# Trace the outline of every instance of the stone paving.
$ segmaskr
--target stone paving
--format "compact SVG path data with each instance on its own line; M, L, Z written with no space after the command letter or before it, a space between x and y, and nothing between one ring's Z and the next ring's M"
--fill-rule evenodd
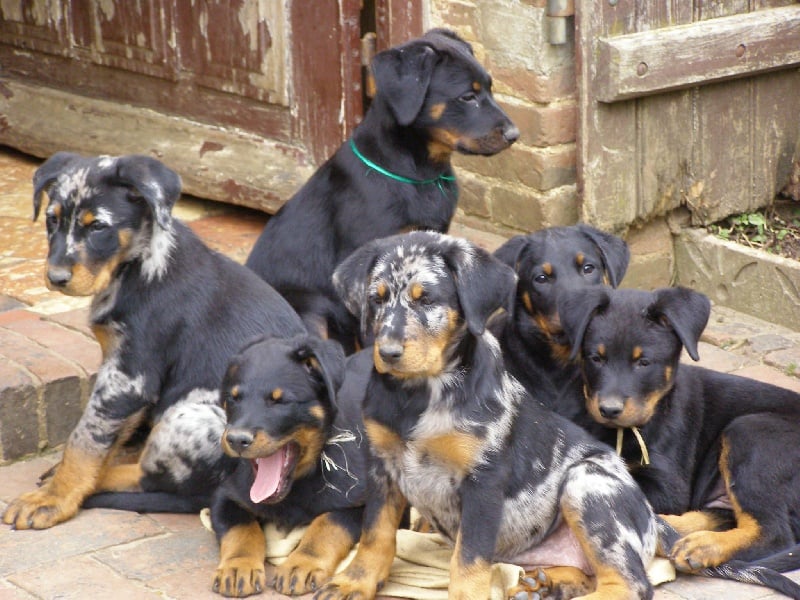
M42 281L46 248L43 222L31 222L31 175L39 162L0 147L0 365L0 513L15 496L34 488L39 475L58 460L58 446L65 440L88 394L101 357L86 323L88 298L69 298L46 289ZM164 598L185 599L219 598L208 589L219 556L213 534L203 528L198 517L189 515L142 515L106 510L88 510L69 522L45 531L14 531L0 524L0 599ZM800 333L720 307L716 307L700 346L701 366L745 375L800 391ZM177 205L175 215L187 222L209 245L242 262L266 220L259 212L184 197ZM772 599L781 597L761 587L679 575L677 581L658 587L656 600L749 599ZM492 250L502 239L454 224L452 230ZM261 598L284 598L276 593L264 593ZM800 570L790 576L800 582Z

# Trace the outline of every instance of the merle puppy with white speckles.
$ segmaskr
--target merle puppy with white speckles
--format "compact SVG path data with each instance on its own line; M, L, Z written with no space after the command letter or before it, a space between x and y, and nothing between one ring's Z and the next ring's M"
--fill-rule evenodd
M515 288L514 271L483 250L463 240L430 232L416 232L371 242L355 252L336 271L334 281L348 308L359 317L365 332L374 335L373 369L363 409L369 448L365 518L358 552L351 564L316 595L320 599L372 598L386 577L394 554L394 531L408 501L456 546L450 568L450 598L490 598L490 564L496 560L527 564L526 555L558 532L563 523L585 552L593 579L574 566L533 572L508 594L525 599L547 591L564 598L595 591L596 597L647 598L653 594L644 569L654 555L658 539L658 520L616 454L568 421L539 406L504 369L498 342L485 327L492 313L509 304Z
M205 504L219 477L223 456L220 443L225 417L219 403L219 386L229 358L249 339L259 334L289 336L306 332L300 318L272 288L246 268L209 249L186 226L171 217L171 210L181 191L180 177L156 159L145 156L87 157L61 151L45 162L34 174L34 219L38 216L45 191L50 198L45 212L49 248L45 276L48 287L73 296L92 296L90 324L104 356L87 407L65 446L63 457L43 486L10 502L2 520L18 529L44 529L73 517L82 505L105 506L135 510L195 510ZM151 427L139 460L134 464L115 464L114 454L136 431Z

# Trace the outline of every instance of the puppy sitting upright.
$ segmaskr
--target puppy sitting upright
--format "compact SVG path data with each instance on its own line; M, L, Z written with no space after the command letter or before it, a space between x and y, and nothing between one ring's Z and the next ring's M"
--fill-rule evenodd
M451 31L436 28L420 38L377 54L371 66L378 90L363 120L351 137L269 221L245 263L285 296L315 332L340 339L347 349L352 349L358 328L332 288L331 277L336 266L355 249L369 240L414 229L447 230L457 203L458 192L449 157L455 151L469 154L492 155L506 148L518 138L520 133L493 99L490 76L474 57L470 46Z
M800 480L796 474L800 458L800 395L792 391L753 380L680 363L683 347L694 360L698 360L698 342L711 311L707 297L686 288L666 288L653 291L597 289L564 298L559 307L562 323L581 359L587 412L596 422L594 432L610 441L625 432L621 451L642 489L656 510L671 515L664 518L684 536L674 547L671 554L678 568L692 571L734 559L752 561L780 551L794 550L794 559L784 564L784 569L800 568L796 544L800 538Z
M598 597L645 598L653 594L644 569L654 554L658 530L654 514L618 456L572 423L538 405L505 370L497 340L484 328L491 314L509 303L515 288L514 272L484 251L466 241L431 232L416 232L371 242L353 253L337 270L333 281L347 305L375 338L373 352L374 370L368 384L363 410L369 448L365 517L358 553L348 567L317 595L319 599L372 598L386 577L395 552L395 530L407 501L454 544L449 591L451 598L484 600L490 596L490 566L493 560L513 561L540 543L564 521L581 543L596 576L590 580L577 568L556 568L521 583L522 593L535 593L539 586L559 589L558 593L577 595L595 590Z
M228 360L244 341L260 333L291 335L305 332L303 324L291 307L270 287L244 267L207 248L187 227L171 218L171 210L181 191L179 176L155 159L138 155L90 158L59 152L44 163L34 174L34 219L38 215L45 190L50 200L46 210L49 251L45 276L48 287L70 295L93 296L90 314L91 327L101 346L103 358L93 391L81 418L68 439L61 462L45 485L10 502L2 521L19 529L50 527L74 516L85 499L95 492L138 490L175 493L189 500L182 510L199 506L219 479L222 456L219 439L225 422L217 391ZM140 425L155 424L138 464L112 466L114 452ZM119 508L158 510L150 495L125 495L133 503Z

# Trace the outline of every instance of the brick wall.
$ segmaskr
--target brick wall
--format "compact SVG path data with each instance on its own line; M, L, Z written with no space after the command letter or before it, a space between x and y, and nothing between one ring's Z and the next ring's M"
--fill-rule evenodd
M550 44L547 35L549 26L545 0L430 0L428 20L431 27L440 26L452 28L472 44L476 55L493 76L495 97L520 129L521 138L509 149L491 158L458 155L453 159L462 190L456 220L470 227L506 236L550 226L575 224L582 216L576 182L576 137L578 122L574 41L574 17L568 17L566 44ZM671 284L674 260L672 226L663 218L648 223L632 225L626 235L633 257L624 285L650 289Z
M88 318L86 309L67 312L48 318L24 308L0 312L0 464L65 442L79 418L91 391L101 358L99 347L87 326Z
M493 76L495 97L521 130L521 138L508 150L492 158L457 156L454 161L461 186L461 194L457 219L466 225L506 235L534 230L547 226L573 224L578 218L575 163L576 159L575 139L577 122L574 55L571 18L567 44L551 46L546 39L547 19L544 0L486 0L472 1L430 0L429 25L451 27L472 44L476 55Z

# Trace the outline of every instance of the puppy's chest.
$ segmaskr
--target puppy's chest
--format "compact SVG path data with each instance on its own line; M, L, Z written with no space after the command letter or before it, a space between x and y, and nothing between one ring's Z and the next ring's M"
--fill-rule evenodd
M468 476L476 466L485 460L490 447L484 435L480 435L475 426L466 420L457 418L446 409L434 409L424 412L411 431L404 437L402 445L383 456L387 469L411 503L428 506L435 512L450 512L457 499L457 490L464 478Z

